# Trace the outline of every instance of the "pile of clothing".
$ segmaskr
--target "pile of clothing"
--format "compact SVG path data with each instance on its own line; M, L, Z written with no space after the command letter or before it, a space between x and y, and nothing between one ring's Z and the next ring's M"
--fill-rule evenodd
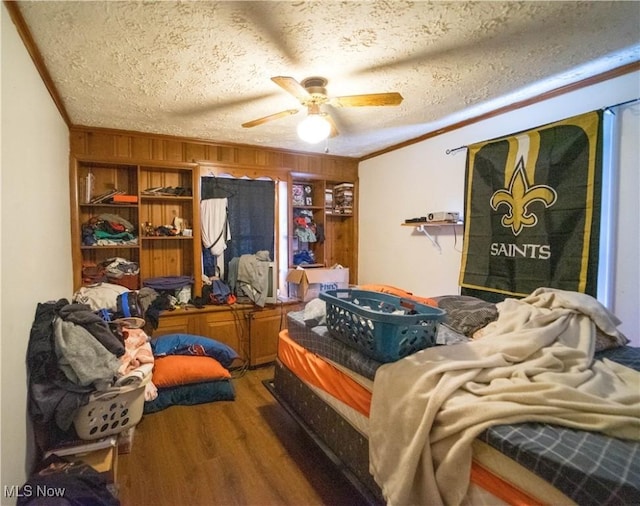
M311 210L301 209L294 209L294 234L298 239L299 241L308 243L311 242L324 242L324 231L321 224L316 224L313 217L313 213Z
M90 285L103 282L111 282L122 285L131 289L137 288L139 281L139 264L121 257L112 257L100 262L96 262L88 260L83 260L82 271L82 277L83 283Z
M248 297L252 302L261 307L265 306L270 280L269 276L270 270L270 255L267 250L257 251L255 255L247 254L232 258L229 263L228 272L228 284L232 293L236 294L237 297Z
M89 305L92 310L97 312L105 321L112 321L124 316L136 316L142 318L146 324L155 329L159 324L159 317L162 311L175 309L178 305L178 299L167 293L146 286L138 290L132 290L120 284L101 282L79 288L73 295L73 302ZM129 294L130 302L134 297L139 308L138 313L123 314L123 308L121 303L123 294Z
M109 412L115 415L112 392L122 390L144 395L145 401L152 401L158 397L157 389L151 380L154 363L154 357L149 338L136 321L143 325L145 321L138 318L122 318L109 323L101 317L102 311L95 311L95 306L61 299L38 304L30 335L27 353L29 385L28 411L34 426L37 448L45 456L18 494L18 506L51 503L30 492L39 488L64 489L64 500L55 504L88 504L114 506L120 503L105 475L78 459L46 454L46 450L71 443L77 444L78 434L83 434L75 416L83 417L81 408L89 403L92 412L91 425L97 419L97 426L105 423L105 411L90 404L93 393L108 391L106 403L112 405ZM126 409L122 416L130 416L123 423L136 423L138 418ZM107 288L106 293L114 297L117 290ZM113 415L106 422L113 430ZM109 313L113 307L101 309ZM116 408L119 415L123 408Z
M82 225L82 243L86 246L111 245L123 244L130 245L137 244L136 227L127 220L120 216L114 214L104 213L90 219Z
M157 396L156 388L151 381L146 381L152 373L154 360L149 338L141 327L145 320L126 318L109 322L104 320L100 312L89 305L61 299L38 304L30 335L27 356L29 375L29 413L35 424L46 426L51 437L63 439L73 435L72 426L77 410L89 402L91 394L114 387L127 386L145 383L145 400L151 400ZM54 442L48 440L43 446Z
M313 251L307 250L301 250L294 253L293 258L293 264L297 266L298 265L307 265L316 263L315 256Z

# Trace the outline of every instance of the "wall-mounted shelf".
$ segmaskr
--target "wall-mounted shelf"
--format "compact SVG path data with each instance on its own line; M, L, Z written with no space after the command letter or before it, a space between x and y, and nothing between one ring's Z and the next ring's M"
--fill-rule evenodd
M449 226L455 227L456 226L462 226L464 222L460 221L456 222L444 221L426 221L424 222L418 222L402 223L401 226L412 227L418 232L423 233L432 243L438 250L439 253L441 253L441 247L438 242L433 236L427 229L430 228L435 228L439 229L440 227Z
M449 225L452 226L459 226L464 225L462 221L455 222L443 221L426 221L424 222L420 222L402 223L401 226L414 227L418 228L429 227L437 227Z

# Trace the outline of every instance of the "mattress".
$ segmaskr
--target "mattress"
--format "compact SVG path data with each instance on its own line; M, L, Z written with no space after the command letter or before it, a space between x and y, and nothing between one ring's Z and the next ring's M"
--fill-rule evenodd
M318 359L317 355L309 352L303 347L289 338L287 331L280 331L278 343L278 357L289 369L306 382L324 391L348 405L353 409L365 416L369 415L371 399L371 391L346 373L342 373L332 364L324 360Z
M289 337L306 349L321 356L328 358L373 381L376 370L382 364L360 353L336 339L332 339L326 326L307 327L303 319L304 311L297 311L287 313L287 327L289 331Z
M270 389L279 402L285 407L329 457L370 504L384 504L380 490L369 472L368 461L368 440L349 420L338 412L333 402L327 402L327 397L321 398L312 391L311 387L297 376L278 360L275 364L273 385Z
M278 360L275 367L274 381L269 388L278 400L302 426L367 500L371 504L384 504L380 490L369 472L367 428L368 419L321 389L307 383ZM533 506L542 503L524 490L545 491L545 497L554 500L553 504L573 504L570 500L558 493L550 486L530 475L516 463L510 460L510 465L505 468L504 463L495 471L488 466L481 466L474 463L472 470L472 480L463 504L478 506L496 506L511 504ZM490 462L499 461L494 457L498 452L485 445L484 457ZM517 487L513 483L513 476L518 476Z
M279 401L286 404L300 417L299 422L308 425L313 434L322 434L322 443L348 471L348 476L353 474L365 489L365 494L371 494L381 500L381 492L369 472L368 465L368 418L360 413L361 407L351 407L351 395L343 396L342 389L329 388L330 392L320 386L345 383L354 384L358 375L328 361L304 348L289 338L288 331L284 330L279 334L278 351L274 381L276 391L280 393ZM484 444L481 461L474 462L471 482L465 504L483 505L520 504L534 505L543 503L535 499L535 494L544 491L544 498L553 498L555 504L574 504L569 499L512 460L507 468L502 461L500 467L495 467L497 451ZM517 487L513 482L513 475L518 476Z
M614 439L595 433L542 424L498 425L487 429L477 439L518 464L560 493L564 503L574 501L582 505L621 504L632 504L640 495L640 443ZM325 327L307 328L300 314L290 314L288 336L296 343L334 365L335 369L350 376L348 371L353 370L352 379L357 382L358 376L364 375L368 378L373 378L378 364L365 357L357 357L358 353L330 337ZM613 360L640 371L640 349L626 346L597 353L596 358Z
M375 372L382 363L370 358L338 340L331 337L328 328L324 326L308 327L304 320L304 310L287 313L287 327L289 331L289 337L308 350L345 367L371 380L375 378ZM467 337L457 332L446 325L442 324L438 327L436 342L441 345L449 345L467 341Z

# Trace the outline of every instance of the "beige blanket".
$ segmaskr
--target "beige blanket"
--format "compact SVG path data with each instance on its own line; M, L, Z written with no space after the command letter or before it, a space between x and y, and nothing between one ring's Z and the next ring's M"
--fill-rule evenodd
M604 332L617 335L618 320L593 298L584 294L541 288L522 300L508 299L498 305L499 319L486 327L483 339L458 345L429 348L398 361L380 367L375 377L370 417L370 469L390 505L456 505L464 499L469 482L472 440L486 428L496 424L538 421L600 432L622 438L640 440L640 373L610 361L593 361L595 324Z

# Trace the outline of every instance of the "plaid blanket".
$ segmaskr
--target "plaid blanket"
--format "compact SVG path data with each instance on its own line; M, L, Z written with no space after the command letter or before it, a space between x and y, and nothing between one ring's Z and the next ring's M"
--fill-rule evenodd
M537 423L520 424L495 426L484 431L479 438L553 485L581 506L596 506L630 504L638 504L640 496L640 442L615 439L598 433L582 431L559 426ZM606 358L640 371L640 348L625 346L602 351L596 354L597 359Z

